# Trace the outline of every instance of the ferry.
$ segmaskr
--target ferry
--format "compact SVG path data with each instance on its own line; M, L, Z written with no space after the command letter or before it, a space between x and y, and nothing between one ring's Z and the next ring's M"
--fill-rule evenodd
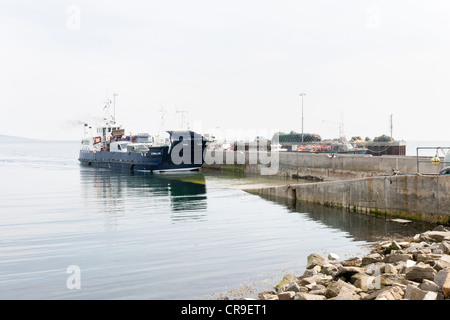
M133 171L147 171L157 173L175 171L199 171L204 161L204 154L208 140L202 135L190 130L176 130L166 131L168 137L160 139L147 133L143 133L132 135L126 135L124 128L116 123L115 118L110 111L112 101L109 100L104 108L105 115L101 123L94 126L84 125L84 135L82 139L79 155L79 160L82 165L94 167L122 169Z

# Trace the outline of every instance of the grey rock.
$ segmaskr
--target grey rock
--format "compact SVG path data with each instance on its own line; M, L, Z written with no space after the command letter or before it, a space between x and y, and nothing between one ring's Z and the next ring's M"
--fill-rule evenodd
M421 234L417 234L413 237L413 241L416 243L420 242L421 240Z
M393 240L390 245L390 248L394 250L401 250L402 248L398 242L394 240Z
M321 270L323 274L330 275L334 276L337 272L339 268L342 265L328 264L326 265L324 265Z
M278 292L283 290L281 289L284 288L292 282L296 281L297 279L298 278L294 275L296 274L287 274L285 275L284 275L282 280L275 286L275 290Z
M333 253L329 253L328 256L328 260L339 260L339 256L337 254Z
M442 256L441 254L437 254L433 253L429 252L431 253L419 253L415 256L415 260L418 262L423 262L425 263L440 259Z
M442 231L446 232L444 231L450 231L447 229L442 225L439 225L435 227L435 229L434 227L432 231Z
M346 259L347 260L341 262L341 265L346 266L354 266L361 263L361 259L358 257L353 257Z
M354 286L341 280L337 280L339 281L332 282L327 288L327 290L325 294L325 297L329 299L330 298L337 297L343 288L345 288L350 290L353 292L355 292L359 289Z
M300 285L304 286L312 284L315 284L317 279L321 276L318 275L314 275L314 276L303 278L300 280Z
M450 268L446 268L439 271L436 275L434 279L434 282L441 288L442 292L446 299L450 299Z
M336 274L335 273L335 278L342 277L343 277L348 280L356 273L364 273L364 269L360 268L361 267L345 266L341 266L338 270Z
M408 300L437 300L437 296L438 298L437 292L430 291L426 291L414 286L410 285L409 284L406 288L404 298Z
M401 300L405 294L403 289L397 286L393 286L388 288L379 294L375 299L376 300Z
M294 281L292 282L286 287L285 291L289 291L298 292L300 291L300 287L298 283Z
M308 293L297 293L294 298L296 300L324 300L326 299L324 295L319 295Z
M437 284L433 281L426 279L424 279L422 283L419 286L420 289L426 291L436 291L436 292L440 290L440 288L438 284Z
M411 243L409 247L404 249L403 252L404 253L412 253L420 250L425 249L425 248L427 244L426 242L421 242L417 243Z
M309 269L310 269L316 266L323 266L329 263L328 262L326 259L319 255L315 253L311 254L307 257L307 264L306 268Z
M444 254L435 262L434 266L433 266L435 270L439 271L446 268L450 267L450 255Z
M384 272L386 273L393 274L397 274L398 272L394 265L392 264L386 264Z
M343 287L342 287L338 295L334 297L327 299L330 300L359 300L362 298L356 292L356 288L352 288L345 286Z
M296 292L292 291L286 291L284 292L278 293L278 299L281 300L290 300L294 298L296 294Z
M279 300L278 295L274 294L273 294L265 293L267 294L263 294L262 297L263 300Z
M310 277L314 275L316 275L321 272L321 269L322 267L318 265L316 265L310 269L306 269L303 274L303 277Z
M418 255L421 254L427 254L432 253L431 249L428 247L422 247L422 248L414 250L412 253L413 255L413 259L416 260L417 260Z
M436 241L435 240L429 236L425 234L420 234L420 242L432 243Z
M364 265L368 265L373 263L380 262L383 260L383 256L381 254L377 253L373 253L367 255L362 258L362 263L361 263L364 267Z
M409 260L413 258L411 254L397 253L393 253L395 254L390 254L386 256L383 260L384 262L389 263L396 263L400 261L405 261Z
M379 281L381 285L386 286L391 286L395 283L405 283L406 277L406 275L404 274L383 274L379 276L380 280Z
M450 268L446 268L446 269L441 270L438 272L433 280L441 289L443 285L448 277L450 277Z
M333 281L333 277L328 275L322 275L316 280L316 284L321 285L327 286Z
M444 241L440 243L440 248L443 252L445 254L450 254L450 241Z
M403 249L410 248L408 247L412 244L411 243L407 241L402 241L404 242L398 242L398 243L402 249Z
M375 300L379 295L388 290L389 290L390 287L385 287L378 290L372 292L363 297L363 300Z
M373 276L365 274L366 273L359 273L352 276L353 285L357 288L361 289L363 292L367 292L374 289L380 289L381 285L379 280L380 279Z
M405 274L407 269L410 268L416 264L416 262L412 260L408 260L406 261L401 263L401 267L399 273Z
M375 263L365 266L365 273L369 275L373 275L374 276L379 275L384 272L386 264L387 263L382 262L379 262Z
M422 232L422 236L429 238L437 242L448 241L450 241L450 231L427 231L423 233Z
M406 270L406 279L418 282L422 282L423 279L433 280L437 273L435 269L429 265L419 262Z
M321 295L325 296L326 290L326 288L321 289L313 290L309 291L310 294L319 295Z

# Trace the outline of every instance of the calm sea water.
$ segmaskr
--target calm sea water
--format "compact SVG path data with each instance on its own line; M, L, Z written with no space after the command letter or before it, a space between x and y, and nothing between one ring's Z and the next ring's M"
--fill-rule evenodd
M277 203L245 192L239 187L246 184L271 184L280 182L272 179L211 174L205 172L157 175L81 167L78 162L78 143L70 142L38 143L24 142L4 143L0 155L1 196L0 209L0 299L213 299L222 295L255 297L257 292L272 288L286 272L303 273L308 254L315 252L325 255L332 252L345 258L366 253L368 244L382 236L396 234L413 235L424 230L424 226L418 225L404 226L382 219L304 204Z

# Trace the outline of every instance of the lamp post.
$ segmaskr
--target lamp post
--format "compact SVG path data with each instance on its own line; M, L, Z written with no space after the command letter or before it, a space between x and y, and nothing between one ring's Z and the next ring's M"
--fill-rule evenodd
M299 94L302 98L302 144L304 141L304 136L303 125L304 121L303 110L303 96L307 94L303 93L301 93Z

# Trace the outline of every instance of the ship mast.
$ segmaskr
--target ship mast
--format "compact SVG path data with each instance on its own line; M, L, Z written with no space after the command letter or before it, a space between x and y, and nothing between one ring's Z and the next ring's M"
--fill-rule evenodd
M107 94L106 104L104 108L105 110L106 108L106 113L104 117L104 121L105 120L107 125L115 125L116 123L116 111L115 113L116 107L115 109L116 101L116 97L118 94L114 92L113 95L113 100L110 99L108 95ZM113 107L112 114L111 113L111 103Z
M118 95L115 91L113 94L113 124L116 124L116 107L115 109L116 101L116 96Z

